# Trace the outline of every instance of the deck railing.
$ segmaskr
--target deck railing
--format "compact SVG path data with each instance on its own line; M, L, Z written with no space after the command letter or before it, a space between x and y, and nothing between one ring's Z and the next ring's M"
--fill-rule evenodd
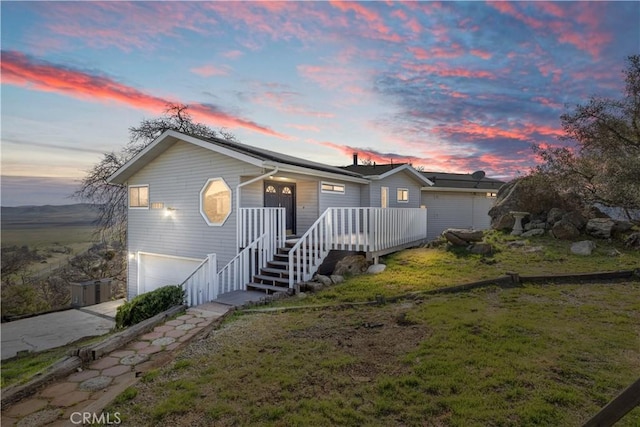
M309 280L323 261L330 250L348 250L375 253L425 239L427 227L427 209L393 208L328 208L289 251L289 287L292 288L296 282ZM256 230L263 230L262 234L247 242L241 251L224 267L218 271L216 255L211 253L182 284L186 292L187 305L192 306L216 299L218 295L237 290L244 290L253 277L273 259L278 248L284 246L283 208L246 208L243 218L245 224L251 223L249 231L240 237L247 240Z
M286 235L286 223L285 208L239 208L237 235L238 248L241 249L246 247L266 233L272 233L274 237L273 243L279 247L284 247Z
M328 208L297 242L289 252L289 287L293 287L296 282L309 280L316 271L330 250L341 250L362 251L370 253L383 252L388 249L403 246L426 238L427 226L427 209L395 208Z

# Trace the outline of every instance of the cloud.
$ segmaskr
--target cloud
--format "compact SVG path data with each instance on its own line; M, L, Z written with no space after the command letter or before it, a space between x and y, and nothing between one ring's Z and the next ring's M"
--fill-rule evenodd
M50 149L50 148L67 151L74 153L81 152L95 154L104 154L104 150L88 148L84 147L80 147L76 145L70 146L48 142L38 142L7 138L2 138L2 144L8 144L17 145L21 147L34 147L45 148Z
M606 13L604 9L606 6L597 2L572 2L560 3L488 1L489 5L502 13L518 20L542 35L550 34L556 37L559 42L572 45L576 48L591 55L595 59L599 58L603 50L612 40L612 35L608 32L601 29L602 15Z
M351 1L341 1L331 0L329 3L335 8L343 12L353 12L358 20L364 21L367 25L367 31L363 31L359 34L367 38L383 40L391 42L398 43L403 41L403 37L393 31L384 21L380 14L372 9L365 6L366 3L355 2Z
M207 64L199 67L191 68L190 71L195 74L199 75L203 77L221 76L225 76L229 74L229 67L219 67L211 64Z
M41 91L58 93L80 99L99 102L114 101L134 108L138 108L157 113L165 110L167 103L177 101L154 96L143 92L137 89L120 83L108 77L87 72L35 59L20 52L3 50L1 66L3 83ZM267 135L286 139L287 137L265 126L260 125L250 120L232 115L212 104L189 103L190 108L197 119L211 122L220 127L242 128Z

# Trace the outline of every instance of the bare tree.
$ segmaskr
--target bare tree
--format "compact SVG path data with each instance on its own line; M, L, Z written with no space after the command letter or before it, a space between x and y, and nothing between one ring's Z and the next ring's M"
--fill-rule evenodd
M97 232L102 241L117 241L122 243L126 241L127 207L127 192L125 186L108 182L109 177L163 133L167 130L173 130L192 135L203 137L214 137L219 136L232 141L237 141L233 135L224 130L216 131L201 123L195 123L189 113L187 105L169 103L162 117L151 119L144 119L139 126L129 128L130 142L117 153L105 153L100 161L91 168L83 179L79 190L74 193L73 197L93 204L98 207Z
M574 110L566 113L561 116L564 133L562 140L572 142L574 147L546 148L538 146L533 148L544 162L536 171L553 176L558 187L565 192L579 195L585 202L620 207L627 211L640 209L640 138L640 55L634 55L627 58L627 67L624 71L626 86L624 96L620 99L592 97L586 105L577 105Z

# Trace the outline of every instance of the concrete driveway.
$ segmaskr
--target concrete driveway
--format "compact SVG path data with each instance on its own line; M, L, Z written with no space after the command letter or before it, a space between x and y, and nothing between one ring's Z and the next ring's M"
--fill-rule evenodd
M1 360L16 356L18 352L26 350L36 352L63 346L83 338L103 335L109 332L115 325L115 315L117 307L122 304L125 300L117 300L78 309L72 309L0 324L1 344Z

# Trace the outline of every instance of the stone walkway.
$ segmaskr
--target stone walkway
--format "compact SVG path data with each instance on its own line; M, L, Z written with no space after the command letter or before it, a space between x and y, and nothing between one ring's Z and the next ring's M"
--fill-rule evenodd
M1 419L2 427L17 426L33 427L40 426L72 426L83 425L82 417L102 417L102 424L114 424L116 420L113 414L102 414L103 410L114 398L128 387L136 383L143 373L170 360L172 352L186 343L199 332L229 311L234 306L216 303L209 303L204 305L187 309L185 314L157 326L150 332L140 336L122 348L112 352L98 360L92 362L81 370L46 386L35 394L3 409Z

